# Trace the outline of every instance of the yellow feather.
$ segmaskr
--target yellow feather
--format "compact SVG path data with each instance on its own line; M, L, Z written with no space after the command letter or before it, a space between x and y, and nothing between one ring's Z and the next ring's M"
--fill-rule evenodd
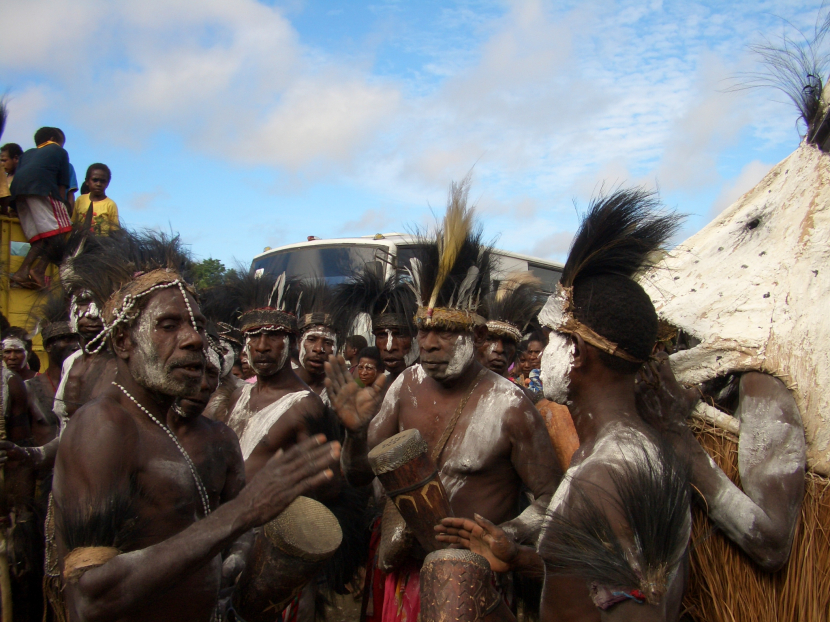
M459 184L452 183L447 210L441 231L438 237L439 265L436 279L429 303L428 308L434 308L441 288L453 267L462 246L471 228L473 216L473 210L467 208L467 198L471 180L469 173Z

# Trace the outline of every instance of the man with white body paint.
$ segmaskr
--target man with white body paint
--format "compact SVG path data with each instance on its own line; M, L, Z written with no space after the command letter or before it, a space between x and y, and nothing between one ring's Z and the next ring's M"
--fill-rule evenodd
M481 233L473 230L472 211L466 209L467 181L459 186L453 185L451 201L442 231L427 245L422 258L412 261L412 278L419 307L415 317L421 362L403 371L383 394L387 379L381 375L370 387L361 388L353 381L343 360L332 357L327 367L327 383L334 407L347 429L341 463L349 482L357 486L372 481L374 475L366 458L370 449L401 431L416 428L432 451L439 451L436 465L455 516L479 514L500 525L520 541L534 542L542 523L545 508L561 476L554 450L539 414L518 386L481 366L476 357L476 347L481 345L488 334L484 319L478 314L478 304L490 283L489 249L481 243ZM391 604L397 596L394 581L403 581L407 587L403 608L412 620L420 607L417 583L420 561L413 558L387 580L384 601ZM517 517L517 501L523 485L531 491L535 501ZM443 264L450 268L443 278L436 276L443 252L438 241L444 239L443 248L458 248L454 257L443 256ZM462 223L448 230L447 222ZM447 243L445 235L455 238Z
M256 383L246 383L235 391L230 401L230 416L227 423L239 437L246 468L246 475L249 480L279 449L286 449L308 435L307 421L322 418L324 406L320 398L298 376L292 368L289 357L292 341L297 335L296 316L285 311L285 293L268 274L257 277L248 275L241 278L257 280L250 289L264 292L265 298L260 299L260 306L244 312L239 321L244 340L244 351L257 379ZM272 295L279 296L272 303ZM276 288L268 287L273 282Z
M593 202L573 242L557 293L551 296L540 314L540 323L553 329L542 358L543 387L548 398L569 407L581 444L550 504L537 548L519 546L502 530L480 516L473 520L452 518L443 520L440 539L469 548L487 557L493 570L512 569L529 576L545 576L540 614L543 621L677 620L685 583L684 564L691 529L689 469L641 417L635 402L635 376L651 352L657 337L657 316L650 298L631 277L641 268L649 253L660 248L678 226L678 218L655 211L658 202L643 190L621 190Z
M300 379L319 395L325 404L331 405L325 387L325 372L324 365L329 356L337 352L339 329L339 322L335 319L341 315L335 313L335 305L332 291L323 279L308 279L297 284L299 292L297 314L297 322L300 337L298 351L299 365L296 372Z

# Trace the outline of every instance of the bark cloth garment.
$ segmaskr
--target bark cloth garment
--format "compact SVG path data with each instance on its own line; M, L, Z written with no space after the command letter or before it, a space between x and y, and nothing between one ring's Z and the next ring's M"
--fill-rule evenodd
M302 390L286 394L274 402L257 411L252 411L249 405L252 391L256 385L246 383L242 388L241 394L235 405L227 424L238 435L243 458L247 460L260 441L266 436L271 428L280 418L287 411L302 399L315 393L308 390Z

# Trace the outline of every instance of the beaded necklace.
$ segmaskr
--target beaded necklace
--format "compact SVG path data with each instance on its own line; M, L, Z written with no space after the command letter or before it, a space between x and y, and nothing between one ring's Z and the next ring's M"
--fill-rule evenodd
M158 419L146 408L142 405L121 385L114 381L111 383L118 388L141 410L155 423L163 430L174 443L185 460L191 472L203 506L204 516L207 516L210 512L210 508L206 489L189 455L170 428Z

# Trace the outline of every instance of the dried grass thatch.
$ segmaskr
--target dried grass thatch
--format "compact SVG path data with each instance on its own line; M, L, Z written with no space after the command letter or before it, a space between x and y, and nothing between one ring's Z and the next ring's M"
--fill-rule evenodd
M691 574L683 605L692 620L710 622L784 622L805 621L818 622L830 620L830 479L808 472L800 523L797 529L789 561L783 569L775 573L764 573L735 545L719 532L707 518L703 509L695 508L691 552ZM723 471L739 486L737 438L710 426L696 429L697 439Z

